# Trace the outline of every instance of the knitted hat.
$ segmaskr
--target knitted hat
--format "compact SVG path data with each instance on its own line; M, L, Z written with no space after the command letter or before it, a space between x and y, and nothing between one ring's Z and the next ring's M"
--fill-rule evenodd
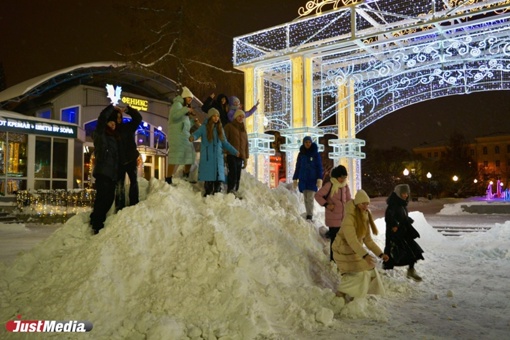
M217 115L219 116L219 111L217 109L213 108L212 108L208 110L207 118L211 118L212 116Z
M363 190L361 189L357 191L354 200L354 204L357 205L361 203L370 203L370 199L366 192Z
M238 116L242 115L244 119L245 114L244 111L237 109L239 110L235 111L233 118L235 120Z
M408 184L400 184L395 187L394 191L399 197L404 193L410 194L410 188Z
M232 96L228 98L228 101L230 105L230 109L236 109L239 107L240 101L237 96Z
M312 142L312 138L309 136L305 136L303 139L303 143L304 145L305 141L309 141Z
M192 98L194 97L191 91L185 86L182 88L182 92L181 97L184 98L188 98L186 97Z
M348 176L348 174L346 168L342 165L340 165L336 167L331 171L331 176L332 178L336 178L341 177Z

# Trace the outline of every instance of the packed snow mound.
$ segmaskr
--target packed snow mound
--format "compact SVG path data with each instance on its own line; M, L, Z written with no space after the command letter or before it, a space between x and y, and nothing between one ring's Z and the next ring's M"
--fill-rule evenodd
M95 339L129 339L236 338L247 339L303 330L314 330L331 323L335 315L340 315L344 302L333 294L340 277L325 255L315 227L301 218L298 211L298 196L283 186L272 190L245 173L242 184L244 200L238 200L232 195L219 194L205 198L188 183L180 182L175 188L153 178L146 199L107 218L104 229L93 237L89 225L89 213L82 213L74 217L31 251L17 258L13 265L1 273L1 320L12 320L20 313L23 319L40 320L86 320L92 322L93 330L86 334Z

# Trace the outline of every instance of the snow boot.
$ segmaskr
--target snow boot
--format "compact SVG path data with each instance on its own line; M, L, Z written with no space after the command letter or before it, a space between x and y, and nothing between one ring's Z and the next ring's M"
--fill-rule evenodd
M422 280L422 279L416 272L414 268L409 268L407 272L407 278L410 278L416 281L417 282L421 282Z
M310 215L306 215L306 220L312 220L312 217L314 216Z
M172 177L166 177L165 180L167 184L172 185Z

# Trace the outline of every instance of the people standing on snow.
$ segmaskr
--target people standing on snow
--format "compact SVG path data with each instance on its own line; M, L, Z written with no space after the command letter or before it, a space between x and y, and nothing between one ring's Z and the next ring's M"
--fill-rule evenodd
M342 221L345 215L345 205L351 198L350 188L347 183L347 170L342 164L332 169L330 176L330 181L327 183L315 193L315 199L319 204L325 208L325 223L329 230L325 236L330 239L330 260L334 261L332 246L335 240L337 234L341 227Z
M239 156L229 153L227 155L227 165L228 169L227 186L227 193L233 193L237 198L242 169L246 168L247 162L249 155L249 148L248 137L244 123L245 113L241 110L237 110L234 115L234 120L225 127L225 134L228 141L235 149L239 151Z
M116 210L118 211L125 207L125 177L127 173L130 182L129 189L129 206L136 205L139 201L139 191L137 179L138 175L138 159L140 155L135 140L135 133L142 121L142 117L139 111L129 106L124 108L120 108L117 112L116 130L120 137L119 150L119 179L117 184L116 201ZM123 123L123 112L131 116L131 121L127 123Z
M208 112L207 119L189 138L190 143L201 138L201 147L198 180L204 182L205 193L204 196L210 195L221 191L221 184L225 181L224 168L224 149L234 156L239 157L240 153L227 141L221 124L218 110L212 107Z
M207 97L202 106L202 111L208 113L209 109L214 108L218 110L220 114L220 120L224 128L230 121L228 117L228 113L230 109L229 100L225 94L220 94L216 97L214 92L208 97Z
M117 114L116 107L109 105L101 111L97 121L97 127L93 134L95 162L93 173L95 180L96 197L95 198L92 212L90 215L90 224L94 234L98 234L103 227L106 216L114 201L115 197L115 191L118 178L119 158L119 144L120 138L116 131Z
M414 265L419 260L424 260L423 254L423 250L414 239L421 237L413 225L413 219L408 216L408 211L407 207L410 193L409 185L405 184L398 184L387 199L387 207L385 213L386 231L385 252L389 257L389 261L384 263L383 268L388 270L394 268L394 266L408 266L407 277L417 281L422 281L422 279L416 272Z
M293 185L294 189L299 188L299 192L303 193L307 220L312 220L314 209L314 193L322 186L323 170L321 157L319 153L317 144L313 142L310 136L303 137L303 144L301 145L299 153L297 157L293 179Z
M235 112L238 110L242 110L242 105L240 102L239 98L235 96L230 96L229 101L230 108L228 112L228 118L230 122L233 121ZM249 117L256 112L259 103L258 99L257 102L249 111L245 111L245 118Z
M379 257L384 261L388 261L388 256L384 254L374 241L371 234L377 235L378 231L371 214L368 208L370 200L365 191L360 189L357 192L354 199L347 202L345 208L345 214L342 225L332 246L333 250L334 259L341 274L341 281L338 288L337 296L343 296L347 301L349 297L356 298L360 298L364 297L368 294L384 294L384 289L378 273L375 267L377 261L373 254Z
M174 98L173 103L169 111L168 124L168 163L167 176L165 179L168 184L172 184L172 178L176 167L180 165L184 165L183 176L184 180L188 178L191 167L194 162L195 156L192 143L189 140L191 126L195 121L195 116L191 107L191 103L193 98L193 94L187 87L183 87L181 95Z

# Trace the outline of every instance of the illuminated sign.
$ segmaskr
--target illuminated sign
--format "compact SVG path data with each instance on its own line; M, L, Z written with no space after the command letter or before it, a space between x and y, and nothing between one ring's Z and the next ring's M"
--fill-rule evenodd
M148 109L148 100L139 99L128 97L122 97L122 102L127 105L139 111L147 111Z
M16 118L4 117L0 116L0 131L5 131L46 135L59 137L76 138L77 136L77 126L63 124L59 123L40 121L36 121Z
M105 87L107 91L107 96L111 101L112 105L118 105L119 100L133 108L140 111L148 111L148 100L139 99L135 98L127 97L121 97L122 87L118 86L114 86L108 83Z

